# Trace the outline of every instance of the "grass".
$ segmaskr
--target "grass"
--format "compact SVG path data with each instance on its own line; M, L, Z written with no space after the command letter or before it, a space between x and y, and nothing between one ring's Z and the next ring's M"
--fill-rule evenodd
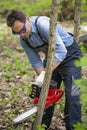
M1 97L0 100L0 118L2 115L2 119L0 121L0 129L4 129L4 128L9 130L18 129L18 130L23 127L23 129L25 129L24 127L27 127L20 124L20 128L15 127L12 123L14 121L12 121L15 116L17 116L18 113L20 113L30 107L30 100L28 95L29 93L30 79L33 74L32 68L23 50L20 45L19 43L18 45L18 40L16 36L11 35L11 31L8 31L7 25L2 23L1 25L1 29L0 30L3 32L0 32L0 48L1 52L0 59L0 96Z

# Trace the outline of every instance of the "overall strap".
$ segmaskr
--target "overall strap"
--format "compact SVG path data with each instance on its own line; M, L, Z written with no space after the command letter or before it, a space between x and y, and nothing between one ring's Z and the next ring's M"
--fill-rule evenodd
M37 16L36 20L35 21L35 25L37 29L38 34L42 40L42 37L40 33L39 32L38 25L37 27L37 22L40 16Z
M41 34L38 27L37 23L38 19L42 16L37 16L36 20L35 21L35 25L37 29L38 34L42 40L45 44L48 44L48 42L46 42L46 41Z
M22 38L26 45L27 43L28 47L32 48L32 49L38 53L38 52L43 51L46 55L48 51L48 45L46 44L44 44L40 46L36 47L32 47L28 40L29 39L23 38Z

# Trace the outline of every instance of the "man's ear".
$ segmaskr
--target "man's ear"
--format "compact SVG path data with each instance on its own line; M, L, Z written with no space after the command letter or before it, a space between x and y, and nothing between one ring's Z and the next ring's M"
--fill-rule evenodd
M26 20L29 21L30 21L30 17L26 17Z

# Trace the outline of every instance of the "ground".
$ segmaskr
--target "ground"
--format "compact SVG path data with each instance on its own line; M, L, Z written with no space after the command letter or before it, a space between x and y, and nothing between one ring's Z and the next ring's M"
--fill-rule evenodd
M3 25L0 28L1 33L0 34L0 130L30 130L31 125L34 119L34 116L32 116L27 120L24 122L18 124L14 124L13 121L13 120L17 115L22 113L30 109L34 106L33 101L28 95L29 95L29 90L32 83L36 76L30 64L29 63L24 51L22 49L16 36L11 36L11 30L8 29L5 24L1 24ZM64 107L64 96L63 98L56 106L55 111L52 122L51 127L54 130L65 130L64 123L63 109ZM64 25L67 29L70 22L68 24L66 23L62 23L63 27ZM84 72L84 76L87 77L87 70L85 71Z

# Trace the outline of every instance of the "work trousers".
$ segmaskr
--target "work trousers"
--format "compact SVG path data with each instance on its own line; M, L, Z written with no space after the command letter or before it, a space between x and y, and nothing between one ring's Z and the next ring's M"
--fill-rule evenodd
M75 62L75 60L79 60L81 57L81 52L78 46L75 42L74 40L74 42L71 46L67 47L67 51L68 51L67 55L64 61L53 71L52 76L52 80L56 81L57 83L58 88L62 87L61 86L61 84L62 80L64 84L65 96L65 106L64 110L65 118L65 122L66 130L74 130L74 126L72 126L78 122L81 122L81 112L80 95L80 90L79 85L78 87L75 83L75 79L76 80L81 78L81 67L76 67ZM42 120L42 124L44 124L49 128L52 118L54 110L55 104L53 105L47 109L45 110L45 114L43 116Z

